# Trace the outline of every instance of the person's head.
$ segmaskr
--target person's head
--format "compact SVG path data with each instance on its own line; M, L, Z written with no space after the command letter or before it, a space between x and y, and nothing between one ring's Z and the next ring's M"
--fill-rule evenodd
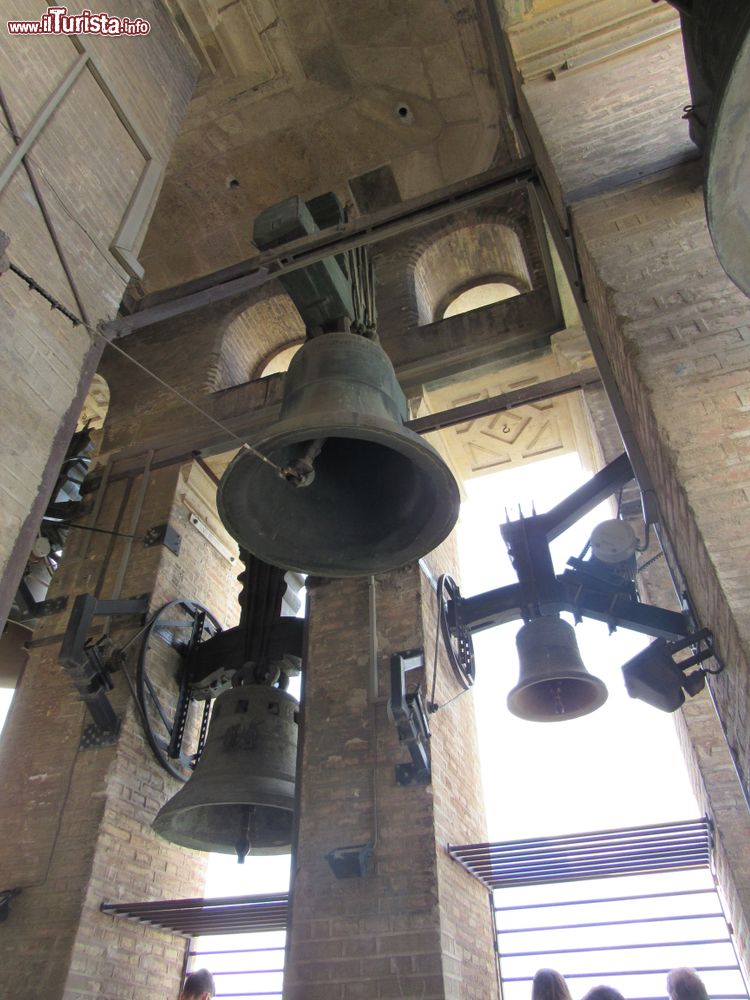
M209 1000L215 996L216 988L212 974L207 969L202 969L187 975L183 989L180 995L180 1000Z
M682 967L671 970L667 977L667 990L670 1000L708 1000L707 990L703 982L693 969Z
M623 995L615 988L605 985L598 985L589 990L585 995L583 1000L624 1000Z
M566 982L562 975L553 969L540 969L535 974L532 986L532 1000L572 1000L571 995Z

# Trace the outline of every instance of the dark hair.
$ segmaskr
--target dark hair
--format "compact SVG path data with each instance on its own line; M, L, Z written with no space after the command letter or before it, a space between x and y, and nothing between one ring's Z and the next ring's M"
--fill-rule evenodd
M540 969L535 974L532 986L532 1000L572 1000L570 992L566 982L562 975L553 969Z
M667 977L667 991L672 1000L708 1000L707 990L703 982L693 969L682 967L671 970Z
M615 988L603 984L594 987L585 994L583 1000L624 1000L623 995Z
M193 1000L200 997L205 993L209 993L211 997L215 996L216 988L212 974L206 969L202 969L188 975L184 984L182 996L187 1000Z

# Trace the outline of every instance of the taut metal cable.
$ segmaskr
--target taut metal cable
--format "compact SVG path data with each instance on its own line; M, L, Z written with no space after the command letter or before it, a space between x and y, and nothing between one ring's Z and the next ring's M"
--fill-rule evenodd
M88 324L84 324L88 330L103 340L105 344L119 353L156 381L182 401L239 443L241 447L248 450L282 476L282 470L266 456L228 428L225 424L218 420L201 407L144 365L108 338L101 330L94 328Z
M116 351L175 396L230 437L237 441L241 447L249 451L281 476L282 472L280 467L196 403L143 364L110 339L99 329L55 303L52 307L59 309L76 326L82 326L95 336L104 341L105 345ZM11 269L28 284L31 289L50 301L50 297L40 285L34 281L33 285L25 274L19 273L19 269L11 263Z

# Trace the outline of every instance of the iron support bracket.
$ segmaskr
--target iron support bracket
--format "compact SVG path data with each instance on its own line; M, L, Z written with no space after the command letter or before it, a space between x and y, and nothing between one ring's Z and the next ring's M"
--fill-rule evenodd
M110 658L102 655L102 648L99 643L88 642L93 617L104 615L146 615L148 608L148 597L126 600L99 600L91 594L83 594L76 597L57 660L66 670L87 707L94 722L102 734L116 735L119 731L120 721L108 699L106 692L112 689L111 672L115 669Z
M428 745L430 737L427 710L420 689L407 693L406 674L412 670L425 668L424 652L421 648L394 653L391 657L391 693L388 705L389 716L395 724L400 742L406 745L411 757L411 763L396 764L395 772L398 784L407 785L412 783L427 784L431 782L431 769Z
M584 617L604 622L612 630L619 626L664 640L680 640L690 635L694 627L690 615L639 602L634 584L596 569L581 559L572 559L563 574L555 575L549 543L634 477L631 464L626 454L622 454L548 512L507 522L500 528L519 582L463 599L456 589L445 603L445 619L450 636L456 636L462 628L470 634L519 619L527 620L568 611L577 621Z
M147 532L143 543L145 547L152 547L158 545L163 545L175 555L179 555L182 539L180 534L172 527L167 523L150 528Z

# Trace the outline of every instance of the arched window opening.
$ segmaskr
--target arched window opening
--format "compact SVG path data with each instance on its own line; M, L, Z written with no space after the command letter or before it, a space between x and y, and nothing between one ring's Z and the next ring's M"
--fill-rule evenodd
M506 282L490 282L476 284L460 292L450 300L444 309L442 318L446 319L454 316L473 311L520 294L519 289Z
M270 362L289 348L297 348L304 338L305 330L301 317L288 295L277 292L255 302L236 315L226 328L215 362L211 380L211 391L220 391L283 370L287 367L266 370Z
M478 221L453 230L439 237L421 253L414 264L413 279L419 325L426 325L452 315L495 302L511 295L524 293L531 289L531 277L524 250L519 236L509 225L494 221ZM463 306L446 315L446 307L454 302L460 294L471 292L478 296L476 289L502 285L509 287L507 293L470 306Z
M263 362L259 373L259 377L266 377L272 375L287 372L292 359L300 349L304 342L298 340L291 344L287 344L274 353Z

